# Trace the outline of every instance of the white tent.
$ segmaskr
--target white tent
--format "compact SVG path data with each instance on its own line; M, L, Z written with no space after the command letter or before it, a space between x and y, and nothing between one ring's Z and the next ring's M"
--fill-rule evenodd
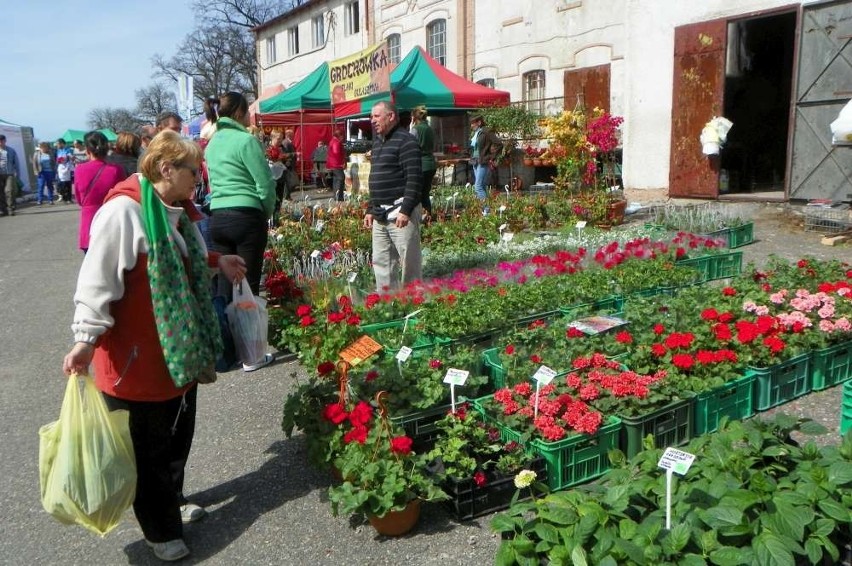
M0 133L6 136L7 145L14 149L17 154L20 166L21 180L24 186L23 190L28 191L32 191L34 186L34 181L30 165L31 157L34 152L34 145L32 128L17 125L0 119Z

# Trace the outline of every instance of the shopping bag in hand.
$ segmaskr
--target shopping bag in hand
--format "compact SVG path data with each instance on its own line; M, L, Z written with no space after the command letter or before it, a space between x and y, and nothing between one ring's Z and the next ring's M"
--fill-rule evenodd
M68 381L59 419L42 427L39 432L39 471L42 504L46 511L63 523L80 525L102 536L118 525L123 514L134 501L137 479L135 458L129 428L129 413L123 410L109 411L101 394L95 386L91 377L72 375Z
M237 353L244 365L252 366L263 362L267 354L268 316L265 299L254 296L247 282L243 280L233 285L233 298L231 304L226 308L226 312L236 348Z

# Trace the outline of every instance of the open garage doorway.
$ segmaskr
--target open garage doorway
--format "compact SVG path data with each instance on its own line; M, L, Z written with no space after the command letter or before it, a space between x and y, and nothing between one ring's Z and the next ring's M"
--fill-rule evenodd
M734 123L720 156L719 171L719 195L739 195L776 200L784 199L790 119L797 16L796 11L729 21L727 25L727 45L725 67L723 115Z

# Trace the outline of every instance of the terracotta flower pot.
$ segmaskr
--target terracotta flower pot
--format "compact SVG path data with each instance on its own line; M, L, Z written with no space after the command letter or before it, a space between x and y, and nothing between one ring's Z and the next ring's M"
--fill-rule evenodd
M419 519L420 511L420 499L410 501L407 507L400 511L391 511L382 517L377 517L373 515L368 515L368 519L371 524L378 533L387 536L400 536L410 531L416 524Z
M533 161L533 166L541 166L542 164L542 160L539 158L535 158L531 161Z
M526 166L533 166L533 159L531 158L524 158L523 160L523 164Z
M619 200L609 204L607 219L608 222L614 225L619 225L623 223L626 211L627 201L625 200Z

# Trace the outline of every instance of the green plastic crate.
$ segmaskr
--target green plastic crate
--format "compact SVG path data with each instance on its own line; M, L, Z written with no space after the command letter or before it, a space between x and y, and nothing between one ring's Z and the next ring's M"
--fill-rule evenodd
M749 367L748 369L755 374L754 391L754 407L756 411L763 411L785 403L810 392L810 381L812 357L812 352L807 352L782 363L764 368Z
M834 386L847 380L852 376L852 341L847 341L822 349L814 351L811 374L811 385L813 391L819 391Z
M624 298L620 295L613 295L589 302L581 303L559 308L559 313L566 317L572 317L585 316L597 314L611 314L619 312L623 312L624 302Z
M694 435L699 435L716 431L722 417L727 417L732 420L741 420L754 415L753 398L753 385L755 378L754 374L749 373L744 376L710 391L697 394L695 398L694 417Z
M696 270L699 273L698 282L705 282L711 280L711 256L701 256L699 257L684 259L678 261L679 265L690 267Z
M848 381L844 385L842 389L843 394L841 404L841 415L840 430L841 434L844 434L852 428L852 381Z
M752 221L739 226L726 228L707 234L711 237L724 239L727 243L728 249L733 249L753 243L754 239L754 225Z
M609 417L604 425L593 435L576 435L554 442L546 442L537 438L531 441L532 449L546 461L548 484L551 490L559 490L590 481L604 474L610 467L608 452L618 447L619 435L623 423L616 417Z
M497 348L492 348L484 351L482 354L483 367L490 378L491 383L496 390L505 387L507 375L507 370L503 367L499 357L499 352Z
M405 431L407 436L411 438L416 451L421 452L428 451L434 444L438 432L437 423L452 410L452 404L444 404L404 415L390 416L389 420L394 424L402 427ZM457 397L457 406L467 400L463 397Z
M654 447L663 448L682 445L689 441L692 437L693 419L692 414L694 399L690 398L671 403L647 415L636 417L620 417L622 421L621 448L628 458L632 457L640 452L643 448L643 440L647 435L652 435L654 439Z
M709 256L709 280L714 280L728 278L736 276L740 274L742 270L742 264L743 252L731 252L729 253Z

